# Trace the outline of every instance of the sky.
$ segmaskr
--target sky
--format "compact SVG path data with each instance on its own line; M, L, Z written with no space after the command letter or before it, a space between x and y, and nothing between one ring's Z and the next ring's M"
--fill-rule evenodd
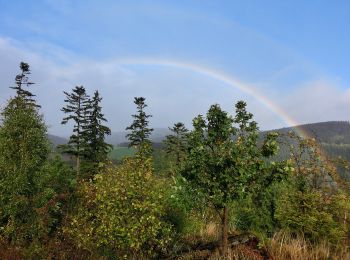
M29 63L32 71L31 78L36 84L30 90L35 94L51 133L63 136L70 135L70 126L60 124L63 114L60 110L64 103L64 91L69 91L77 85L83 85L91 96L96 88L103 97L102 106L112 131L123 131L131 122L131 114L135 113L134 96L144 96L148 105L148 113L152 114L151 126L165 128L179 121L183 122L190 128L191 121L197 114L205 114L211 104L219 103L229 113L234 114L234 104L239 100L245 100L262 130L278 128L298 124L336 120L349 121L350 101L350 15L350 1L333 0L287 1L219 1L200 0L152 1L68 1L64 0L10 1L0 0L0 106L5 106L7 100L15 93L8 87L13 85L21 61Z

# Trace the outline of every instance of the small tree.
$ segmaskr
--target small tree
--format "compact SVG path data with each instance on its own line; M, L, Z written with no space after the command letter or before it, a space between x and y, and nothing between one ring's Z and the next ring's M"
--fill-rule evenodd
M130 142L129 147L135 146L139 151L143 151L143 149L146 154L150 154L151 150L150 142L149 138L153 130L153 129L148 127L149 122L148 118L152 117L152 115L147 115L144 110L147 106L145 103L145 98L141 97L135 97L134 102L137 106L137 114L131 115L134 119L133 123L125 129L132 131L126 135Z
M314 138L303 138L290 131L287 136L290 146L291 162L294 169L285 190L277 200L276 217L279 221L280 226L293 234L301 234L306 238L314 242L326 241L337 244L344 239L349 226L346 220L349 213L349 203L344 203L348 198L342 191L342 181L338 175L335 167L328 158L322 154L321 148Z
M76 214L71 218L70 225L65 231L85 249L102 252L103 256L111 258L134 258L141 259L153 256L158 252L166 249L170 242L171 226L164 221L165 209L162 186L158 184L152 173L152 158L145 159L138 154L133 158L126 159L122 165L118 167L109 167L103 170L103 172L94 176L94 182L84 182L81 188L81 198L79 202Z
M228 208L230 203L237 199L249 190L252 186L257 177L260 170L264 165L263 155L269 155L274 153L269 151L269 145L265 145L263 149L259 149L257 145L258 130L257 125L252 119L253 115L246 111L246 103L241 101L236 104L236 114L235 118L230 117L225 111L222 111L219 105L212 105L207 113L206 120L200 115L193 120L193 125L194 129L189 135L187 159L182 174L190 183L206 196L206 198L220 213L222 224L222 235L221 239L222 247L222 255L226 257L228 244ZM270 150L276 150L274 146L270 144ZM237 128L233 126L233 122L237 124Z
M188 130L187 129L183 123L179 122L178 121L171 129L169 126L169 130L173 133L171 135L167 135L165 140L164 142L166 146L166 152L171 155L175 157L176 166L179 167L181 162L183 161L186 155L187 141Z
M37 180L39 176L41 168L47 160L50 149L47 137L47 129L42 117L38 111L38 107L32 97L34 96L28 91L22 90L23 82L30 82L26 77L25 81L23 76L29 73L29 65L25 63L21 63L21 74L16 76L17 90L17 96L9 100L1 114L2 118L2 126L0 129L0 232L13 241L25 239L31 239L36 236L37 229L36 228L37 221L33 198L38 191Z
M73 129L73 133L70 137L68 145L64 147L65 152L76 156L76 164L78 176L80 173L80 161L82 156L84 152L85 145L84 133L85 135L84 127L86 124L87 110L88 100L88 96L83 86L76 86L72 91L72 93L64 92L66 96L65 102L68 104L60 110L69 116L64 117L61 123L64 124L72 120L74 123Z
M95 91L93 98L88 102L86 124L83 128L85 132L84 139L85 137L86 151L84 152L86 159L90 162L92 162L94 167L98 166L98 164L107 160L108 153L113 146L105 142L105 136L111 134L111 129L101 123L107 122L102 111L102 107L100 106L101 98L98 91Z

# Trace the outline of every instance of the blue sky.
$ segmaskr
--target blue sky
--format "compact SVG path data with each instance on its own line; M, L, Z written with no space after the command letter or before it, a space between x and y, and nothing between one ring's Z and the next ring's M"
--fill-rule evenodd
M67 130L58 125L62 115L57 111L62 104L58 93L81 84L92 90L98 88L105 97L105 110L113 129L122 130L127 124L133 109L132 96L144 95L149 99L150 110L154 115L154 127L165 127L177 121L183 121L188 124L196 114L205 112L211 103L220 103L226 110L232 110L232 103L242 98L247 100L259 123L264 129L285 126L286 122L255 98L198 72L174 67L146 64L122 65L117 61L133 58L172 60L196 64L224 73L250 85L271 100L297 122L302 123L331 120L350 120L344 110L349 109L350 65L350 1L345 1L148 1L0 1L0 76L4 85L0 86L2 103L12 94L6 87L12 82L20 60L25 59L30 63L38 86L34 90L43 106L43 111L53 132L66 134ZM47 98L54 98L57 102L48 102ZM126 114L117 116L115 110Z

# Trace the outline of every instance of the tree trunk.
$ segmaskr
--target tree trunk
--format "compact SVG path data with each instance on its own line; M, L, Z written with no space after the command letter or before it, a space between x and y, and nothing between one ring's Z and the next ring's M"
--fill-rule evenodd
M77 176L80 177L80 157L81 156L77 155L76 162Z
M222 229L221 246L221 254L224 259L228 258L227 257L228 243L228 210L226 205L223 209L222 222Z

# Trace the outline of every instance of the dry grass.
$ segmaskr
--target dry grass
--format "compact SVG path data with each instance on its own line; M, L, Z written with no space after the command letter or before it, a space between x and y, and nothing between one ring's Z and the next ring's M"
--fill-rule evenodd
M271 258L275 260L305 260L340 259L350 259L350 252L348 247L338 250L331 250L331 247L326 243L321 243L317 245L312 245L302 237L293 238L285 232L280 232L275 234L273 238L267 243L267 249L269 253Z
M245 245L239 245L237 246L229 249L227 259L238 260L263 260L264 258L265 257L261 256L260 252L249 247ZM210 260L220 260L224 259L221 256L219 251L215 251L215 252L211 254L208 258Z
M192 245L205 244L213 242L218 242L220 239L220 234L221 232L220 227L217 223L211 222L204 226L197 234L186 237L186 245ZM228 249L228 255L227 259L242 260L262 260L264 259L261 254L261 251L257 249L256 244L252 245L248 244L241 244ZM223 259L220 254L220 248L216 248L213 250L193 250L182 255L177 257L176 259L182 259L191 260L198 259L221 260ZM235 234L238 235L239 233Z
M202 238L207 241L214 241L219 239L220 231L218 224L212 222L208 224L203 228L201 229L199 233Z
M273 238L268 240L265 244L265 249L259 249L258 244L241 244L233 247L228 250L228 259L237 260L261 260L265 259L282 260L341 260L350 259L350 245L339 247L339 249L334 249L326 242L314 245L309 242L302 236L294 238L285 232L279 232L274 235ZM214 223L210 223L203 228L196 236L191 236L191 242L193 243L200 241L203 243L220 240L220 227ZM220 260L224 259L220 255L219 248L211 251L207 250L195 250L179 256L177 259L201 259Z
M19 260L24 259L23 254L22 256L21 251L19 248L10 245L6 242L0 237L0 259L13 260Z

